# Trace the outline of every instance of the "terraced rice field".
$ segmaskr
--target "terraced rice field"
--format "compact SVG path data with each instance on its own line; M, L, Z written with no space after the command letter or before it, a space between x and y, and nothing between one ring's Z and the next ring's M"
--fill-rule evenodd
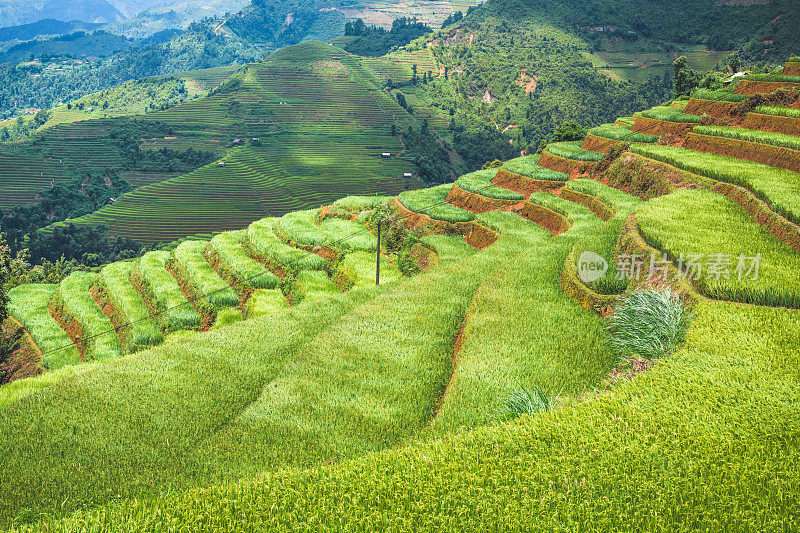
M115 364L90 364L16 382L0 392L0 470L0 524L10 524L26 509L35 509L42 521L32 527L49 530L167 529L190 520L227 530L307 524L343 529L367 525L400 530L424 523L434 529L480 530L493 528L580 529L590 520L601 529L798 529L794 491L800 484L792 429L797 424L799 303L795 172L674 146L636 144L604 174L597 170L532 192L526 201L478 214L449 204L451 184L400 193L396 199L348 198L323 210L296 210L288 216L263 218L210 241L185 240L172 252L152 252L118 270L112 284L124 284L125 274L153 318L177 309L193 312L178 281L227 294L239 278L266 269L280 278L280 288L257 288L242 306L241 296L213 331L181 334ZM682 254L762 255L762 276L677 284L691 314L685 338L651 359L633 358L610 343L605 313L619 313L619 299L637 290L636 283L583 283L574 254L592 250L613 263L615 253L650 249L677 263ZM387 284L376 288L371 282L375 260L371 250L340 247L334 260L317 247L358 231L379 203L392 207L425 235L419 244L438 253L437 266L412 277L399 275L399 256L384 255ZM42 324L44 338L53 338L53 323L42 319L45 300L74 338L77 326L97 331L105 317L91 292L98 275L79 271L58 286L22 286L12 292L12 311L24 323L24 298L31 297L31 327ZM503 168L462 177L465 194L491 184ZM543 396L545 407L528 406L516 420L508 407L526 391ZM553 146L553 155L586 162L577 142ZM666 182L661 195L644 202L628 192L648 197L647 180ZM622 192L605 184L625 172L635 176ZM197 321L176 318L161 327L200 327ZM114 345L96 343L83 348L85 359ZM534 158L514 162L518 169L537 172ZM335 270L354 281L344 292ZM35 426L36 440L18 438ZM719 468L697 470L711 458ZM429 489L431 498L417 498L418 489ZM711 179L691 181L688 171Z
M71 223L110 226L112 235L124 235L145 243L171 241L186 235L239 229L265 216L281 216L292 211L320 207L349 194L394 194L420 186L416 180L403 176L414 172L414 164L397 157L403 150L400 138L390 136L391 125L397 121L399 128L416 122L382 88L379 80L361 66L359 59L322 43L308 43L243 70L208 97L191 101L166 111L148 114L145 119L168 122L178 131L176 138L147 142L146 148L211 149L219 151L222 160L187 174L144 186L119 199L117 203ZM230 147L235 138L243 139L242 147Z

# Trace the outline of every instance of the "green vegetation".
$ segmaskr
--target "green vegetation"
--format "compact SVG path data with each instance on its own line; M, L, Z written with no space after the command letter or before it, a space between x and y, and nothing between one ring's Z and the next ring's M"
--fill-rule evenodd
M267 218L254 222L248 228L245 241L251 246L254 253L274 268L279 268L294 272L305 270L323 270L327 265L327 261L320 256L290 246L283 242L274 232L276 220Z
M104 292L104 296L110 299L114 307L114 312L119 323L127 326L119 332L123 335L131 335L130 343L134 350L163 343L163 335L160 329L150 316L147 307L138 292L130 283L130 276L135 264L129 261L121 261L105 266L101 271L98 283Z
M434 187L412 191L408 191L401 193L398 197L399 202L409 210L413 212L427 215L436 220L440 220L453 223L460 222L468 222L475 219L475 215L467 211L451 205L445 200L451 188L451 184L444 184Z
M751 142L760 143L797 150L800 150L800 136L790 135L736 127L710 126L696 126L692 131L697 134L723 137Z
M58 309L65 324L74 320L76 326L65 326L71 329L86 358L95 359L105 359L119 356L121 352L119 337L114 334L106 334L113 331L113 325L93 298L90 290L97 281L97 275L91 273L78 271L63 280L56 291L51 305Z
M327 244L335 249L347 252L352 251L361 251L374 252L377 247L377 238L363 225L354 221L337 218L327 218L321 224L321 228L327 238Z
M759 106L754 109L754 113L782 116L794 118L800 118L800 109L795 109L786 107L772 106Z
M684 113L679 110L663 106L659 106L639 113L638 114L644 117L662 121L681 123L699 123L703 120L701 116L693 115Z
M460 261L467 258L475 253L475 249L466 243L462 236L441 235L437 234L433 235L422 236L421 243L425 246L431 249L436 253L441 264L448 264Z
M762 228L738 205L725 197L703 190L682 190L644 203L637 211L637 218L642 234L648 242L668 254L673 261L699 256L701 270L695 283L703 293L715 299L794 308L800 307L800 280L795 274L800 268L800 255ZM754 264L754 258L759 256L758 264Z
M779 82L796 83L800 84L800 76L795 76L775 74L749 74L742 79L748 80L770 82Z
M253 293L247 303L247 309L252 317L259 317L273 314L287 307L288 305L283 292L277 289L256 289Z
M167 263L171 260L171 253L164 251L153 251L145 254L139 262L140 288L145 295L150 298L150 315L157 313L162 321L162 325L170 330L191 328L200 326L201 318L185 297L180 287L166 267ZM137 272L133 272L132 277L136 276Z
M380 56L386 54L394 47L404 46L413 40L432 32L431 28L413 18L401 17L393 20L391 29L387 30L374 26L367 26L362 19L346 23L344 29L344 36L356 37L348 41L344 49L351 53L362 56Z
M590 129L589 133L598 137L615 140L627 143L654 143L658 141L659 136L633 132L628 128L609 124Z
M608 325L611 342L619 359L624 361L638 357L651 360L672 352L684 339L692 316L685 307L678 294L669 288L636 290L624 296L611 316Z
M321 246L327 243L328 237L316 223L316 210L308 210L289 213L276 221L274 228L275 233L285 241L295 243L296 245L312 247Z
M729 90L720 90L698 89L691 94L692 98L696 99L712 101L718 101L738 103L748 100L751 96L747 95L736 94Z
M292 303L296 304L308 298L315 298L333 295L337 294L341 292L337 286L332 282L324 271L302 270L293 281L294 286L291 292Z
M223 280L219 276L205 259L204 252L209 242L201 241L186 241L178 246L174 252L175 260L180 266L181 272L185 273L188 283L198 298L203 301L207 301L214 309L220 309L224 307L233 307L239 305L239 300L231 287Z
M800 221L800 174L758 163L712 154L702 153L675 147L650 145L635 145L630 149L637 153L703 176L745 187L764 200L776 211L794 222Z
M533 155L531 156L525 156L510 160L504 163L501 168L510 172L538 180L549 181L568 181L568 174L555 171L538 166L539 155Z
M460 177L454 184L463 190L484 196L484 197L504 200L519 201L524 199L523 195L507 189L493 185L492 181L498 172L496 168L477 171Z
M247 254L243 247L242 241L245 231L223 233L212 238L209 245L209 250L218 254L221 265L235 276L236 282L246 287L251 287L257 289L273 289L278 286L279 279L262 265Z
M18 320L31 335L44 354L43 363L45 369L54 370L67 365L79 362L79 353L69 337L54 318L50 315L49 304L58 286L50 284L26 284L11 289L8 295L9 301L8 306L9 314Z
M376 258L374 253L362 252L355 252L346 254L339 267L340 273L353 283L356 287L374 284L376 275ZM380 263L381 267L380 278L381 284L391 283L402 278L402 275L397 265L390 262L386 255L381 255Z
M576 161L597 162L601 160L604 155L599 153L585 150L580 147L582 141L575 141L571 142L567 142L551 143L546 146L546 151L555 156Z

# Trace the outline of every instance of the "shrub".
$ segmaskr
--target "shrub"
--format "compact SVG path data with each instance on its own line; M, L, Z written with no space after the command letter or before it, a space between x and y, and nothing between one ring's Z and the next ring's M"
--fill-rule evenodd
M522 386L507 396L492 418L495 421L502 421L512 419L525 414L532 414L552 410L557 404L558 396L552 397L535 384L532 388Z
M612 344L620 361L636 357L652 359L670 352L683 341L690 321L690 314L677 294L670 287L661 289L646 289L635 291L624 297L609 319L608 328Z

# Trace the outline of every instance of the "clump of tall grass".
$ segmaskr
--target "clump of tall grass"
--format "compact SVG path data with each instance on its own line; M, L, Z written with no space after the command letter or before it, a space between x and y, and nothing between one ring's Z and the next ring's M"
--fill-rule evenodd
M522 386L512 392L503 400L502 404L492 416L492 421L499 422L512 419L521 415L538 413L552 410L556 407L558 400L558 395L552 396L535 384L530 388Z
M670 352L684 340L686 331L691 321L691 313L680 299L677 293L670 288L636 290L623 298L620 303L609 318L607 326L612 345L620 361L639 357L650 360Z

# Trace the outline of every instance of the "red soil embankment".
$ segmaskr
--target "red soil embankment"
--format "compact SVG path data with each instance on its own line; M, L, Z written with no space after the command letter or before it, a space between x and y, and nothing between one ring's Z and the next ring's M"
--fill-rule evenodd
M790 135L800 135L800 119L796 118L772 115L767 115L755 113L748 113L742 123L742 127L746 128L778 133L782 133Z
M691 133L687 135L684 147L689 149L748 160L794 171L800 173L800 151L787 148L721 137L702 135Z
M555 235L563 233L569 229L571 223L567 217L546 207L530 202L525 202L523 206L517 211L517 213L532 222L550 231Z
M394 208L406 221L407 227L426 230L432 233L439 234L461 235L469 245L480 250L494 243L500 237L497 233L483 226L476 221L453 223L436 220L426 215L409 211L397 198L393 198L392 203Z
M569 201L583 205L588 208L603 220L609 220L615 213L614 209L610 206L606 204L596 197L591 195L565 188L560 191L560 196Z
M735 94L753 95L758 94L767 94L783 88L794 90L800 89L800 83L786 82L761 81L749 80L740 80L737 84L734 90Z
M456 207L478 214L505 208L513 205L517 203L516 201L489 198L473 192L467 191L453 185L446 199L447 202Z
M590 134L588 134L581 146L582 149L600 153L605 153L609 152L611 148L622 145L623 143L619 141L600 137Z
M739 103L735 102L714 101L695 99L691 99L687 105L684 112L688 114L696 115L700 116L707 115L718 118L728 119L732 120L736 117L735 113L739 106Z
M549 191L563 186L563 182L540 180L535 180L519 174L513 173L503 169L499 169L497 174L492 182L495 185L522 194L527 197L534 192L543 191Z
M800 75L800 62L789 62L791 63L786 63L782 71L782 75Z
M565 263L562 273L561 282L565 292L585 309L600 312L615 305L618 300L618 296L608 295L602 295L594 291L581 281L575 269L574 256L570 253Z
M660 136L669 135L683 136L694 128L698 124L694 123L682 123L663 121L645 117L637 116L633 125L632 130L634 132Z
M572 160L553 155L545 150L541 155L538 161L539 166L567 174L571 176L591 173L594 169L597 163Z
M2 328L7 335L21 329L23 334L21 339L20 346L8 359L4 365L0 368L5 374L3 379L6 383L39 375L43 372L42 359L42 351L25 328L14 318L9 316Z

